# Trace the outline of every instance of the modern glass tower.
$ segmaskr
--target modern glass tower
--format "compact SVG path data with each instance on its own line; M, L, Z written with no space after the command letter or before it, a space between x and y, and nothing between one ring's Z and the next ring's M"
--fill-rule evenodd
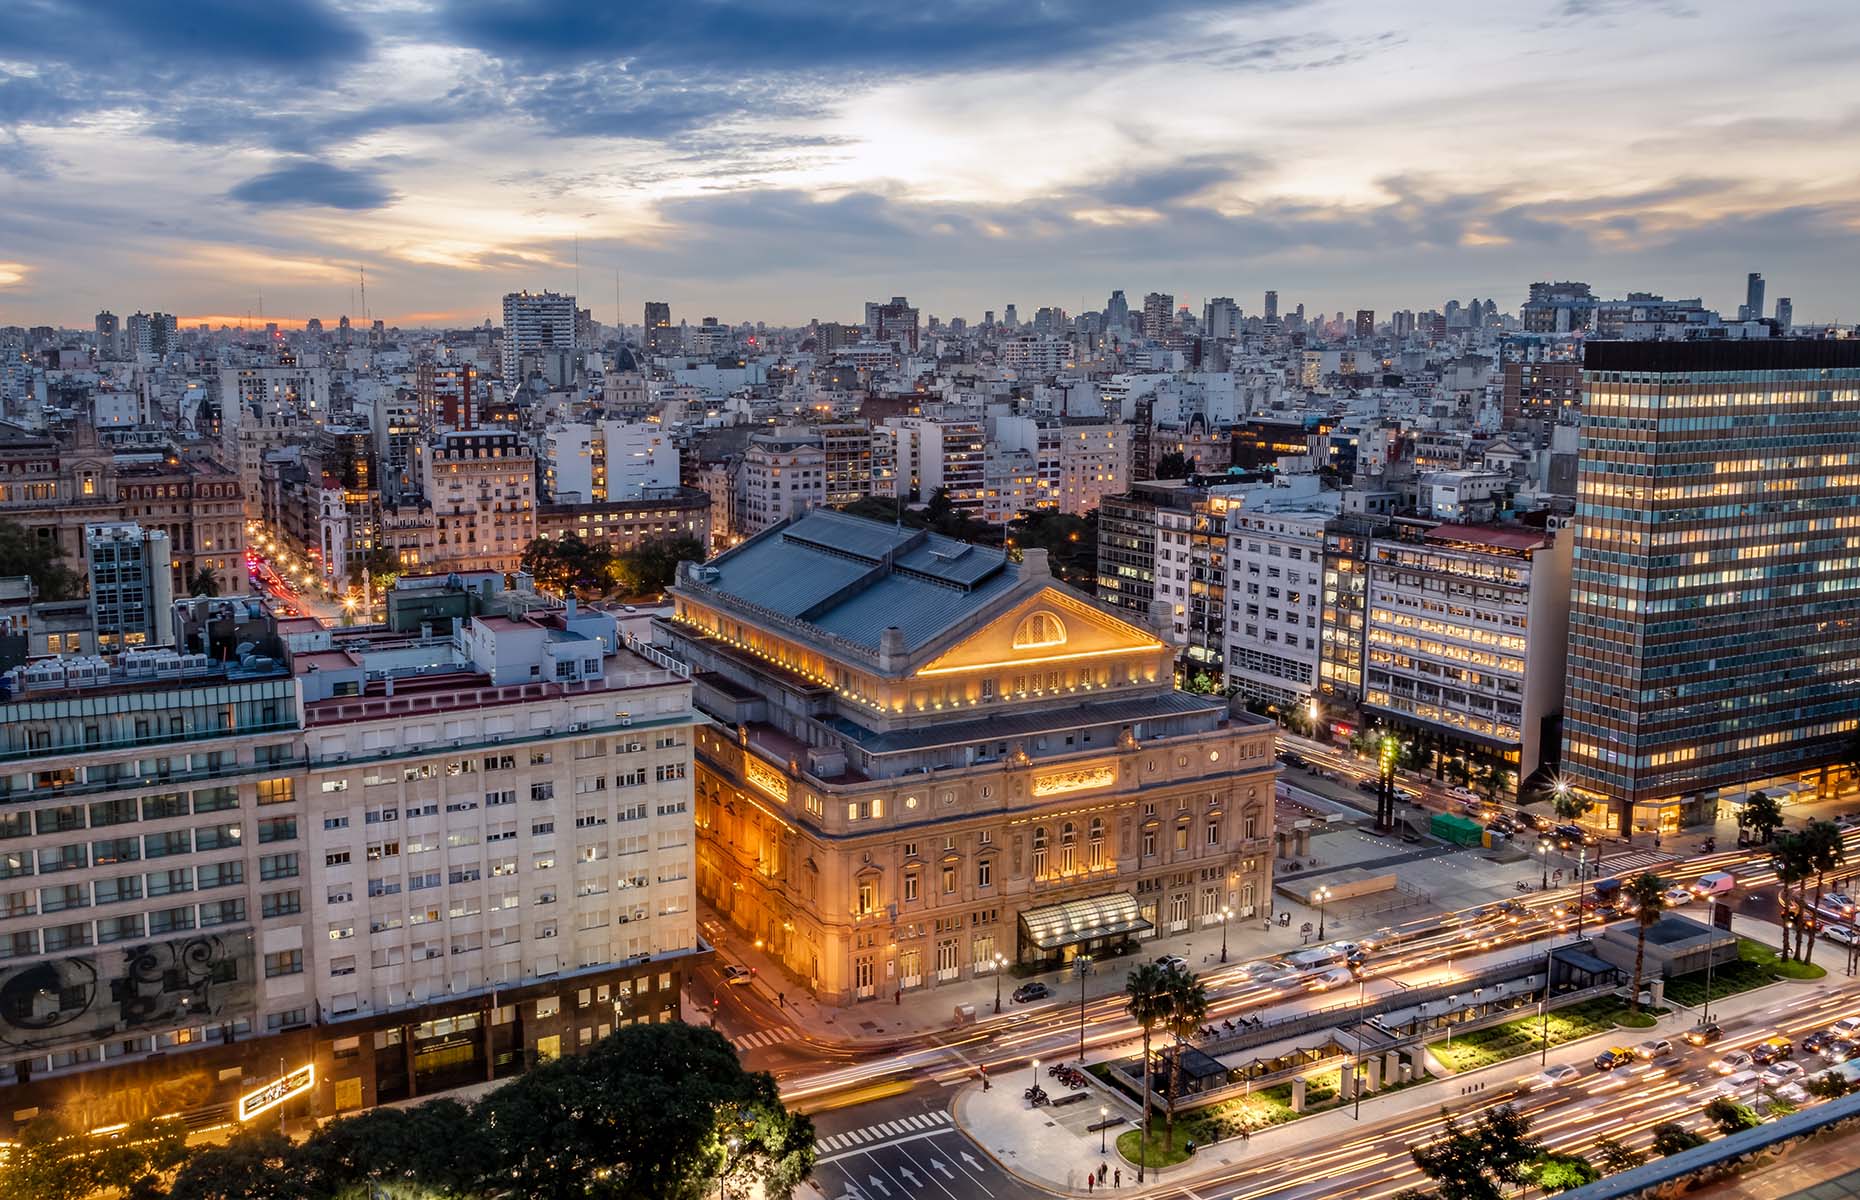
M1860 341L1774 340L1592 343L1586 348L1563 751L1563 782L1599 801L1588 819L1631 831L1710 821L1721 802L1737 803L1754 788L1804 789L1832 762L1860 717Z

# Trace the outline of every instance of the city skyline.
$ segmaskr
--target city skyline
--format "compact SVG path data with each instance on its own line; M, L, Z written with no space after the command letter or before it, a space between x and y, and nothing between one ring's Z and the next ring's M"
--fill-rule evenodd
M368 315L404 325L479 324L515 288L572 290L605 321L635 320L645 299L669 300L675 315L790 324L849 317L862 296L907 293L925 313L974 318L990 307L1095 309L1110 289L1167 291L1191 306L1227 294L1253 313L1265 288L1324 312L1415 307L1477 295L1514 309L1532 279L1587 278L1606 296L1646 288L1734 310L1746 271L1761 270L1805 323L1854 319L1845 286L1860 224L1860 180L1825 171L1853 143L1860 88L1824 68L1852 60L1860 25L1832 4L1795 4L1756 32L1728 10L1568 1L1514 14L1448 4L1408 24L1358 4L1175 5L1161 14L1082 4L1028 10L991 4L937 25L886 10L808 15L701 3L667 27L555 5L454 4L361 10L301 0L257 11L194 3L178 18L47 0L19 15L0 80L0 321L85 326L96 310L159 309L211 324L362 316L357 268L369 273Z

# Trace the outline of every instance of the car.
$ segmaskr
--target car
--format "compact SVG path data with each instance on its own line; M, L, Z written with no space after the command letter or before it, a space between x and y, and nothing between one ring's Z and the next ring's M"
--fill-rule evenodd
M1046 983L1039 981L1032 981L1015 988L1012 994L1012 1001L1018 1003L1024 1003L1048 998L1053 994Z
M1637 1057L1644 1060L1650 1060L1674 1054L1674 1046L1671 1040L1663 1038L1647 1039L1634 1047L1634 1052Z
M1310 769L1309 761L1299 754L1287 751L1278 755L1279 761L1285 765L1301 769Z
M726 983L733 986L746 986L752 983L754 977L752 972L747 968L734 964L728 964L723 967L722 971L723 977Z
M1787 1083L1793 1083L1805 1077L1807 1072L1800 1064L1790 1061L1779 1061L1768 1066L1762 1074L1765 1086L1775 1086Z
M1799 1083L1790 1082L1771 1087L1770 1092L1774 1099L1784 1101L1797 1107L1801 1107L1810 1101L1810 1093Z
M1549 1067L1530 1079L1538 1086L1547 1087L1557 1087L1571 1084L1581 1077L1580 1069L1570 1064L1561 1064Z
M1730 1075L1750 1070L1756 1064L1753 1055L1747 1051L1737 1050L1728 1053L1710 1063L1712 1069L1722 1075Z
M1826 939L1837 944L1849 946L1856 945L1857 939L1853 926L1848 924L1831 923L1824 926L1821 932Z
M1692 902L1695 898L1694 893L1685 887L1679 886L1667 888L1662 894L1662 899L1665 905L1670 908L1682 907Z
M1854 899L1841 892L1835 892L1824 895L1821 902L1821 906L1837 913L1844 919L1850 919L1855 915L1857 907Z
M1374 779L1363 779L1358 781L1355 786L1360 791L1370 795L1380 795L1380 784Z
M1355 981L1356 977L1353 971L1346 967L1333 967L1305 980L1305 986L1312 991L1323 991Z
M1860 1015L1841 1019L1837 1021L1830 1027L1830 1031L1843 1038L1852 1038L1860 1034Z
M1599 1071L1609 1071L1632 1063L1637 1060L1634 1050L1624 1047L1613 1047L1597 1055L1593 1061L1595 1069Z
M1687 1043L1694 1046L1702 1046L1717 1042L1723 1038L1723 1030L1716 1022L1696 1026L1686 1031L1682 1036Z
M1328 943L1328 947L1341 953L1347 957L1360 957L1366 953L1366 948L1358 942L1346 940L1339 940Z
M1181 956L1166 954L1157 957L1154 961L1156 965L1167 970L1186 970L1188 966L1187 960Z
M1795 1049L1788 1039L1779 1036L1767 1039L1751 1049L1751 1060L1758 1065L1767 1066L1792 1058Z
M1757 1090L1762 1086L1762 1073L1752 1070L1745 1070L1730 1074L1715 1085L1712 1091L1718 1095L1730 1098L1744 1097Z
M1801 1049L1807 1053L1820 1053L1830 1044L1839 1039L1839 1035L1831 1029L1822 1029L1809 1034L1803 1037L1800 1042Z
M1820 1052L1822 1058L1833 1065L1847 1062L1860 1053L1860 1043L1845 1039L1835 1039L1826 1044Z

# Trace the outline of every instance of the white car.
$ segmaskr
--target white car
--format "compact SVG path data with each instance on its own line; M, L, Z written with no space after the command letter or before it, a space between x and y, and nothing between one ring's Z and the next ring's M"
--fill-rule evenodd
M1730 1076L1750 1071L1755 1064L1752 1055L1746 1051L1739 1050L1730 1052L1713 1061L1710 1065L1713 1070L1722 1075Z
M1580 1079L1583 1073L1574 1065L1562 1064L1549 1067L1532 1078L1538 1086L1549 1087L1557 1087L1567 1085Z
M1186 959L1176 955L1162 955L1154 960L1156 965L1167 970L1186 970L1188 966Z
M1336 967L1324 971L1307 979L1304 984L1308 989L1320 992L1355 981L1355 975L1346 967Z
M1692 902L1695 898L1693 891L1684 887L1677 886L1666 889L1661 895L1666 906L1670 908L1682 907Z
M1796 1083L1788 1083L1770 1088L1770 1094L1776 1099L1786 1101L1792 1105L1800 1107L1810 1102L1810 1095L1804 1087Z
M1763 1077L1760 1072L1749 1070L1732 1073L1717 1083L1712 1090L1718 1095L1733 1099L1751 1095L1763 1086Z
M1773 1087L1795 1082L1805 1077L1807 1071L1801 1064L1786 1060L1772 1064L1763 1071L1763 1081L1766 1086Z
M1831 1026L1830 1031L1840 1038L1851 1040L1860 1034L1860 1015L1840 1019Z
M734 986L749 986L753 980L753 973L747 968L734 964L729 964L724 966L722 973L727 984Z

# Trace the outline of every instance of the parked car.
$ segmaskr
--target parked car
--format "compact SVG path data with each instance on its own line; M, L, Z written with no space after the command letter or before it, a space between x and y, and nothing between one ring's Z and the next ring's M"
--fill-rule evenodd
M1756 1064L1753 1056L1749 1051L1737 1050L1728 1053L1710 1063L1712 1069L1722 1075L1731 1075L1749 1070Z
M1581 1077L1580 1069L1570 1064L1561 1064L1548 1067L1532 1078L1537 1086L1548 1087L1559 1087L1573 1083Z
M1710 1023L1696 1026L1686 1031L1682 1036L1687 1043L1694 1046L1702 1046L1714 1043L1722 1039L1724 1030L1716 1023Z
M1581 846L1593 844L1594 835L1574 824L1559 824L1551 832L1560 849L1570 849Z
M725 982L732 986L747 986L753 982L754 975L752 971L742 966L734 964L724 965L722 972Z
M1794 1047L1788 1039L1778 1036L1767 1039L1751 1049L1751 1060L1758 1065L1767 1066L1791 1058L1794 1052Z
M1827 924L1821 931L1823 937L1832 942L1843 945L1854 945L1856 941L1856 935L1853 926L1846 924Z
M1156 965L1167 970L1186 970L1188 966L1187 960L1181 956L1165 954L1154 959Z
M1624 1047L1613 1047L1597 1055L1593 1061L1597 1071L1609 1071L1633 1063L1636 1059L1636 1054L1632 1049Z
M1032 981L1015 988L1012 994L1012 1000L1017 1003L1023 1003L1048 998L1052 994L1048 985L1040 981Z

